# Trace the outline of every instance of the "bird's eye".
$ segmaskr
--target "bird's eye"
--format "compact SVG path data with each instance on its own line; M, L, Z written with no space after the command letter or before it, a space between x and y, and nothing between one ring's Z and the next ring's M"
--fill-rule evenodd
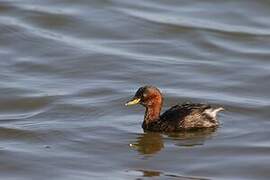
M143 97L147 97L147 94L145 93L143 93Z

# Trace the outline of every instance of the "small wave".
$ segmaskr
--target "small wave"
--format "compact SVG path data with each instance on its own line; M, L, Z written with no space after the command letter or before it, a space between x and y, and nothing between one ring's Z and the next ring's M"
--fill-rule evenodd
M4 114L0 114L0 121L5 120L3 121L18 120L25 119L33 117L45 112L47 110L43 109L41 110L35 111L24 113L20 113Z
M118 11L126 15L128 15L135 18L138 18L151 23L156 23L162 25L173 26L179 28L184 28L202 30L206 30L215 32L219 32L237 34L257 35L264 36L270 36L269 30L267 29L260 29L247 26L246 27L234 25L224 24L226 23L220 23L212 21L195 18L189 17L172 16L167 14L154 13L135 10L129 9L123 9L117 8Z

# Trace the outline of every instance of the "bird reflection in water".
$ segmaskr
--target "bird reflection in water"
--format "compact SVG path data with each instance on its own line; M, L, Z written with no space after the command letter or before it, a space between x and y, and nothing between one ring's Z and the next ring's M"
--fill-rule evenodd
M152 177L151 179L156 176L161 176L162 179L171 179L171 178L175 179L194 180L209 180L209 179L202 177L191 176L187 176L176 174L169 173L153 170L146 170L140 169L135 171L142 173L142 176L145 177ZM140 179L139 177L138 179Z
M147 155L150 154L154 154L160 151L164 146L163 140L162 138L162 134L157 132L145 132L147 133L139 134L135 143L130 144L130 146L135 148L139 153Z
M176 174L168 173L159 171L151 170L135 170L138 172L142 173L143 178L144 177L148 177L148 178L150 177L161 176L162 179L171 179L171 178L175 179L194 180L210 180L203 177L187 176ZM140 179L139 177L138 179Z
M213 135L216 131L216 128L208 128L206 129L201 129L189 131L176 132L172 133L168 133L146 132L142 134L141 134L137 137L135 142L130 144L131 147L137 150L140 154L147 155L155 154L164 148L164 141L171 140L173 140L173 143L178 146L183 146L187 147L194 146L203 145L205 141L206 140L213 136Z
M138 170L136 171L141 172L143 177L151 177L160 176L162 173L160 171L148 170Z

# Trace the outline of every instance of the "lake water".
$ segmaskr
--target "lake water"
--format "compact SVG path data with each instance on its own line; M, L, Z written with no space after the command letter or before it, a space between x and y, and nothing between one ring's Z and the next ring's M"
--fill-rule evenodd
M76 0L1 0L0 5L0 110L0 179L9 180L48 180L133 179L240 179L247 180L270 179L270 17L270 3L266 0L215 1L175 0L166 1L156 0ZM204 102L224 106L227 111L220 113L221 126L215 131L186 132L174 134L144 133L141 126L145 109L139 106L127 108L124 104L140 86L147 84L155 85L160 88L165 98L164 109L183 101Z

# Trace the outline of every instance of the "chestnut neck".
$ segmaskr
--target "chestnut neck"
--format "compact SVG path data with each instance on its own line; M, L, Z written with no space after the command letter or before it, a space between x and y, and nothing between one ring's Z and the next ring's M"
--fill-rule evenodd
M147 124L151 123L152 122L157 121L159 119L162 106L163 100L162 101L162 96L158 96L154 98L145 106L146 108L144 119L144 123Z

